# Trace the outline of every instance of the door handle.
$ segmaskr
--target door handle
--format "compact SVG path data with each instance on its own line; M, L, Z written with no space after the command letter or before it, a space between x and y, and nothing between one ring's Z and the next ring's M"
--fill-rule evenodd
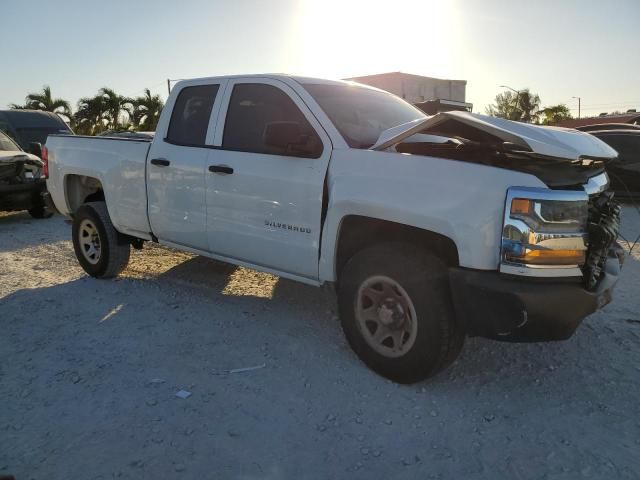
M166 159L162 158L155 158L150 161L151 164L158 166L168 166L170 165L170 161Z
M209 166L209 171L213 173L225 174L233 174L235 170L231 167L224 165L211 165L213 166Z

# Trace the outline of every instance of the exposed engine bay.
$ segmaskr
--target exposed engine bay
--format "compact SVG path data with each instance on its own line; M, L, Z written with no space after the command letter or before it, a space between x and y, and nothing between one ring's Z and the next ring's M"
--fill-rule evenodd
M554 157L548 157L519 149L519 147L499 139L472 139L467 137L478 137L477 133L485 132L472 132L466 137L462 137L459 133L452 135L442 131L428 133L435 135L447 136L451 139L443 143L433 143L414 141L404 142L396 145L396 152L438 157L468 162L477 163L529 173L536 176L551 188L566 188L572 186L578 187L587 182L589 178L602 173L606 162L601 159L562 160Z
M592 177L602 173L607 162L617 157L617 152L596 138L586 133L570 129L532 125L465 112L446 112L398 126L383 132L372 149L393 149L400 153L431 156L481 164L525 172L536 176L551 188L580 188Z
M588 223L589 245L586 261L582 268L586 287L591 290L595 287L603 272L607 258L612 247L618 236L620 225L620 213L621 207L613 198L613 192L604 192L589 199L589 204Z

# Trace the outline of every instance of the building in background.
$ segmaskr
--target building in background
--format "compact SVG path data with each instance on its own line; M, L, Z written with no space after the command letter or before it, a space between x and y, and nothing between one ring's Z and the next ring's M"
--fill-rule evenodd
M471 111L473 105L465 102L467 80L457 80L441 79L397 72L379 74L357 77L346 79L385 90L398 96L413 104L419 105L424 104L430 106L427 108L436 108L436 111L426 113L437 113L437 111L458 110L466 110Z

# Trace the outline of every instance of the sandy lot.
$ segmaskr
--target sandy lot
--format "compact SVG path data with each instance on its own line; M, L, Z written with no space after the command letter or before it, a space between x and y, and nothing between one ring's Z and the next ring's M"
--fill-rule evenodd
M37 222L25 214L0 214L0 475L12 473L19 479L205 478L228 479L427 478L486 479L640 479L640 245L628 259L612 305L589 317L571 340L559 343L515 345L470 338L458 362L430 382L407 387L395 385L368 371L351 352L342 336L330 293L282 279L153 246L134 254L128 271L114 282L88 278L76 263L69 240L70 228L59 216ZM622 229L627 238L640 234L640 215L627 206ZM175 396L180 389L192 393L186 400Z

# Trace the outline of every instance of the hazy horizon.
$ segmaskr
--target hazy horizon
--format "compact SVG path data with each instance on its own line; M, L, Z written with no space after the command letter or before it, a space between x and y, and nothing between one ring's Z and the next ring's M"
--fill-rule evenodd
M250 1L195 0L179 3L157 0L153 7L117 0L105 6L91 1L70 0L54 9L42 0L3 4L4 27L1 33L6 59L0 87L0 109L23 101L27 93L40 91L43 85L50 85L54 96L68 100L75 109L78 98L93 95L105 85L128 97L142 95L144 87L167 98L167 79L249 73L282 72L328 78L345 78L394 71L467 81L466 100L474 104L474 111L481 113L505 84L517 89L527 88L540 95L543 106L564 103L577 115L577 96L582 97L582 116L640 107L639 66L634 45L640 13L640 2L629 0L606 4L594 1L528 2L499 0L471 1L402 0L395 2L348 0L273 0L269 2ZM36 23L35 34L26 34Z

